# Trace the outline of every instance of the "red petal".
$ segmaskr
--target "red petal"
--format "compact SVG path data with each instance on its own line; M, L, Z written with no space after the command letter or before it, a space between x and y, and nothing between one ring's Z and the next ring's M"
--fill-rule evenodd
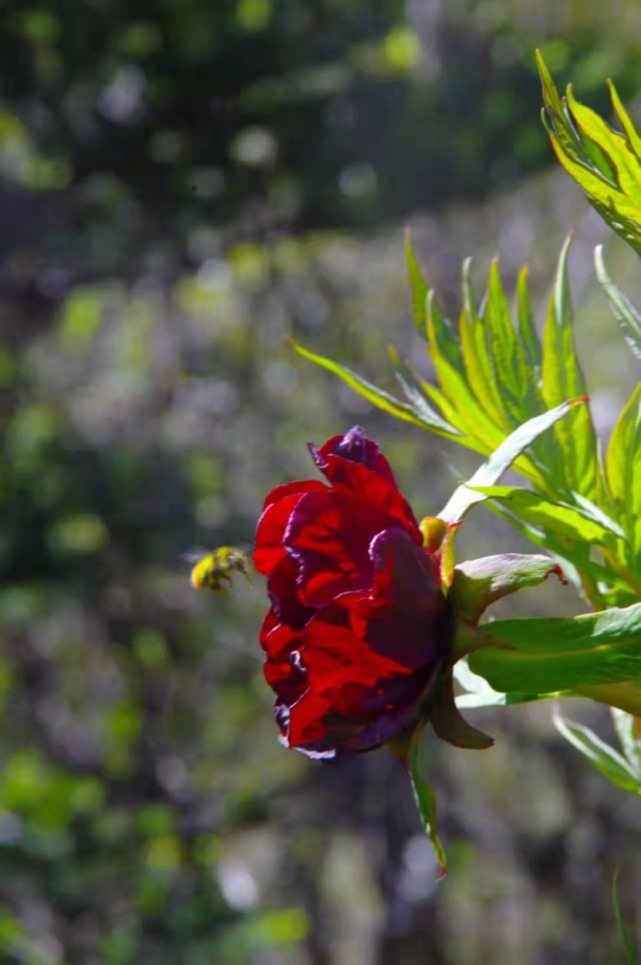
M280 621L272 608L265 619L260 635L260 643L270 658L277 660L286 659L292 651L298 649L301 644L301 634Z
M289 661L276 661L269 659L264 663L264 674L267 682L277 695L278 699L287 706L291 706L299 700L302 695L308 689L304 673L296 664Z
M335 615L333 607L322 611L312 619L303 632L303 662L307 672L310 689L334 701L344 687L357 684L374 691L381 680L398 676L408 677L411 671L392 660L373 651L347 627L342 627L333 622Z
M322 483L311 480L296 482L274 489L267 498L263 512L258 521L255 539L255 548L253 556L254 565L259 572L268 576L286 554L283 545L283 536L291 514L302 495L312 491L328 489Z
M299 480L276 487L269 493L264 502L263 507L263 512L270 506L287 496L297 493L301 493L321 488L326 488L325 485L317 480Z
M396 488L396 483L391 467L378 446L374 441L369 439L363 429L359 426L355 426L344 435L338 435L330 439L317 451L312 448L312 453L316 461L318 457L319 468L330 455L339 456L346 460L366 466Z
M343 437L338 436L331 439L319 450L310 445L310 450L317 466L336 489L345 490L365 500L372 506L404 528L418 545L422 545L422 539L416 519L409 505L398 489L389 465L376 445L363 434L360 440L349 442L350 436L360 427L356 427ZM362 459L353 459L354 454L361 455Z
M327 490L307 494L301 497L291 515L284 539L285 544L299 565L298 587L300 600L307 606L316 607L324 606L341 593L370 585L373 577L373 569L369 554L369 545L374 536L389 525L389 520L363 500L342 492Z
M309 744L317 744L324 741L328 735L327 726L324 720L325 716L331 711L331 703L323 697L308 690L290 709L288 733L287 738L290 747L299 747Z
M268 579L268 595L271 601L273 610L281 621L294 628L302 629L313 615L315 611L303 605L299 599L298 590L299 563L291 556L287 554L274 569Z

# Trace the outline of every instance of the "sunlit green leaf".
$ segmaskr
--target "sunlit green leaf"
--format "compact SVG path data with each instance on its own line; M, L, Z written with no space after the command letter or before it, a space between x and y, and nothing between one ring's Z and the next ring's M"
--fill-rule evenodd
M634 573L641 572L641 384L635 390L622 412L612 434L606 456L606 473L610 492L629 543L629 563Z
M498 447L492 455L467 482L458 487L444 509L437 516L447 522L455 522L461 519L473 505L488 498L481 492L475 491L474 487L492 486L521 454L544 432L562 418L576 405L585 400L573 399L563 403L552 410L535 417L519 427Z
M558 160L584 191L590 201L605 221L639 253L641 253L641 182L640 139L612 84L610 90L613 105L623 128L623 134L612 130L601 118L576 100L570 86L566 98L562 100L540 54L536 53L542 82L544 106L543 119Z
M518 331L526 356L529 368L538 384L541 373L541 346L532 313L528 291L528 274L527 267L523 266L518 274L517 286Z
M577 541L599 545L612 546L618 537L623 537L624 533L613 520L609 527L584 511L561 502L556 502L531 491L511 486L494 486L492 487L476 487L478 491L491 499L500 501L523 520Z
M342 379L347 384L356 392L381 409L402 420L431 430L440 435L450 438L456 438L461 434L453 427L444 430L445 421L435 415L432 422L428 422L424 415L418 415L412 406L403 403L384 391L376 387L349 369L323 356L313 353L292 341L291 343L298 354Z
M506 692L534 692L539 693L575 689L583 685L619 682L641 677L641 603L624 609L613 609L578 616L572 619L559 618L500 621L483 625L485 633L508 647L504 649L490 647L471 653L469 660L471 669L485 678L495 690Z
M509 432L513 425L503 408L493 360L488 343L486 322L477 311L472 294L469 275L472 259L466 259L462 274L463 296L463 306L459 323L459 338L467 383L474 394L479 405L495 426L499 427L504 433Z
M426 327L426 304L428 288L412 246L409 230L405 234L405 244L406 264L412 300L413 315L417 332L423 339L427 340Z
M571 240L570 236L564 245L559 260L555 282L549 305L543 337L542 380L542 392L545 403L548 408L558 405L565 399L586 395L585 381L577 358L572 323L572 312L567 274L567 258ZM555 468L555 482L560 489L582 493L589 497L594 497L597 483L597 456L596 437L592 424L589 408L584 405L555 428L554 437L560 449Z

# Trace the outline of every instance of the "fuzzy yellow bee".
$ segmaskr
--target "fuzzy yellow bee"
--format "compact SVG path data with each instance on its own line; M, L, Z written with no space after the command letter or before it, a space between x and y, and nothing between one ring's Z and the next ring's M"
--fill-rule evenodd
M242 573L251 585L249 573L249 561L247 555L242 551L234 547L223 546L214 550L203 557L192 555L190 561L196 561L191 573L191 585L198 590L209 589L215 592L224 592L228 587L224 586L225 582L231 585L233 572Z

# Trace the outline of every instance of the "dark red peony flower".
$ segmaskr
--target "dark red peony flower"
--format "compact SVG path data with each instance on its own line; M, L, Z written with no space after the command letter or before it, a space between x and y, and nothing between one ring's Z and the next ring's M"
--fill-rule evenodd
M409 723L432 688L449 653L453 632L450 610L441 589L439 561L423 547L423 539L413 512L399 491L387 460L359 426L331 439L319 450L310 445L311 456L330 484L308 479L276 488L268 496L257 528L254 564L267 578L271 605L259 637L266 654L265 677L276 694L275 715L285 744L314 757L332 757L338 750L363 751L385 744Z

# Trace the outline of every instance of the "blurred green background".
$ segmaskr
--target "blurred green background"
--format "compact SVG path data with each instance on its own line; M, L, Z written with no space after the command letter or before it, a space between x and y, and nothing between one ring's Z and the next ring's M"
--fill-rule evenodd
M433 739L430 765L451 872L441 884L402 770L384 750L337 765L316 765L278 745L256 637L266 602L260 578L220 598L191 591L183 551L229 543L250 547L262 498L273 485L311 474L305 447L360 422L382 442L418 515L437 512L475 458L382 415L290 353L283 335L339 358L393 390L384 351L391 340L429 374L411 323L403 266L402 229L409 222L427 275L455 314L461 259L473 253L479 291L491 257L498 252L507 285L525 260L541 305L549 291L555 258L567 229L577 228L572 264L579 342L601 432L607 434L634 381L632 363L592 277L591 250L608 232L555 163L539 119L540 95L532 51L539 45L559 83L573 79L579 97L608 115L606 75L640 120L641 8L632 0L307 0L46 0L0 6L0 703L0 961L33 965L420 965L603 964L622 960L610 899L612 872L619 867L622 911L634 929L641 898L639 803L608 786L552 730L549 705L477 713L475 719L499 739L490 753L460 752ZM466 524L459 543L463 556L525 546L482 508ZM514 613L571 613L582 607L570 588L546 586L521 595ZM620 285L641 302L635 256L614 239L607 259ZM609 736L608 714L585 701L570 710Z

